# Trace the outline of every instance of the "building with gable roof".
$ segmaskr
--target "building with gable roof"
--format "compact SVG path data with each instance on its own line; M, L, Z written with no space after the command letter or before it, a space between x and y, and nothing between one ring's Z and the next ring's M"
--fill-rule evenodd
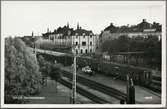
M72 52L78 54L82 54L95 53L96 50L99 44L99 36L94 34L92 31L90 31L83 29L79 26L79 22L77 25L77 29L75 30L73 35L72 36L72 46L73 44Z
M47 33L44 33L43 36L44 39L52 41L55 45L56 46L59 48L67 48L67 47L72 49L72 53L74 53L78 54L78 53L82 54L95 53L96 48L99 46L99 35L96 35L90 30L91 31L83 29L79 26L79 22L77 25L77 29L73 30L75 29L69 27L69 23L67 23L67 25L63 27L59 27L58 29L53 31L54 32L50 32L49 29L48 29Z
M130 25L117 27L112 24L114 23L111 23L108 27L107 26L101 34L102 40L101 38L102 42L105 42L107 40L111 40L119 38L119 37L124 35L129 37L132 38L139 37L148 38L146 37L151 36L158 37L159 40L161 40L162 34L162 25L158 24L160 23L153 22L153 24L147 22L146 19L143 19L142 22L136 25L128 26Z

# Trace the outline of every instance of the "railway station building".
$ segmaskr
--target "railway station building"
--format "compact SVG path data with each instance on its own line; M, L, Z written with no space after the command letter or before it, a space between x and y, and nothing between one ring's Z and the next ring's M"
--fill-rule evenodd
M69 23L66 23L68 24L63 27L60 27L56 30L52 31L54 32L49 31L49 29L46 31L48 32L43 34L43 38L44 40L48 40L55 44L55 46L56 46L60 48L66 47L71 48L71 52L74 53L79 54L77 53L84 54L88 54L95 53L96 49L99 45L99 35L95 34L90 30L86 30L81 28L78 22L77 27L74 31L74 29L69 27Z
M93 34L93 32L91 31L86 30L81 28L78 23L77 25L77 29L75 30L73 35L72 36L72 46L73 44L72 52L78 54L78 53L82 54L95 53L96 49L98 46L98 44L99 40L98 35Z

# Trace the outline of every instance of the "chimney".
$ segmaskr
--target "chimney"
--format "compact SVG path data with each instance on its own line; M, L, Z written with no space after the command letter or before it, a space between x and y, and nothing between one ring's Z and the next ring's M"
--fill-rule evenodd
M79 29L79 21L77 24L77 29Z
M143 22L146 22L146 19L143 19Z
M47 28L47 33L49 33L49 28Z
M69 28L69 22L67 22L67 28Z
M32 36L34 36L33 30L32 32Z

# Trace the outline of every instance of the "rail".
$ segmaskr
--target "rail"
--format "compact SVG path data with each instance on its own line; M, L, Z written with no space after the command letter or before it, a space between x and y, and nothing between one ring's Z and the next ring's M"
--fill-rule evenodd
M94 81L80 76L78 74L77 76L77 80L78 82L91 88L97 90L106 94L112 97L114 97L120 100L126 100L127 96L126 94L118 90L111 87L109 87L100 83ZM72 79L72 74L71 73L66 71L62 71L63 75L68 78Z
M102 104L109 104L109 102L101 98L86 90L77 85L77 90L76 91L82 95L97 103ZM72 87L72 83L64 79L61 79L59 82L64 85L71 89Z

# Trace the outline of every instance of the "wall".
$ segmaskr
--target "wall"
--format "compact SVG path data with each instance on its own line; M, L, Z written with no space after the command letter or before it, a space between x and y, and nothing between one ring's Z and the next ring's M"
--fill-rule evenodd
M72 44L75 45L76 45L76 42L78 42L78 46L75 47L75 50L73 49L73 53L76 49L77 51L78 49L78 53L81 53L81 50L84 51L82 53L86 53L86 49L87 51L87 53L94 53L96 49L96 48L98 45L98 35L93 35L92 37L90 36L84 36L86 37L82 36L72 36ZM86 42L86 45L84 46L83 47L82 42ZM89 43L92 42L92 45Z

